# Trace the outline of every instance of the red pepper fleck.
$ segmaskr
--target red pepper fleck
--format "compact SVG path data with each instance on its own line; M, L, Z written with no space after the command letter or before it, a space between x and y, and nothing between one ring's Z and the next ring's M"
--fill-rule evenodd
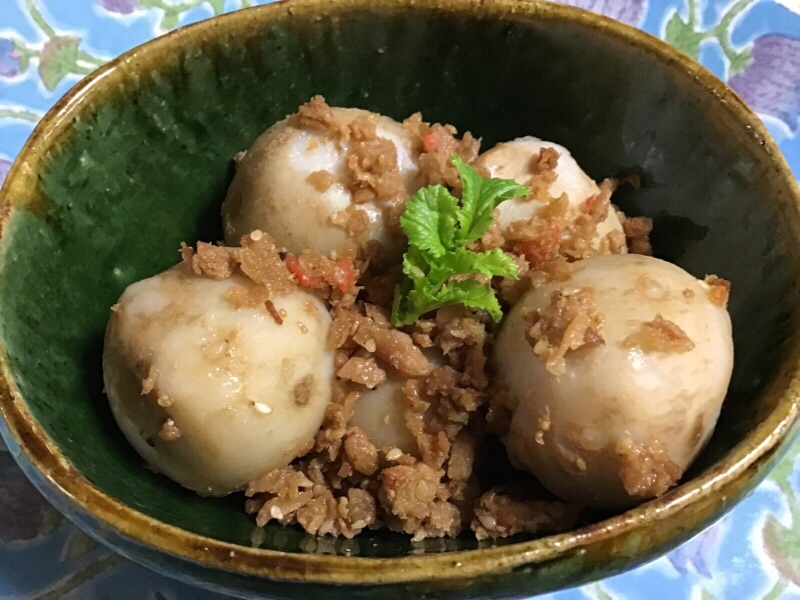
M346 291L353 287L356 278L355 269L352 263L341 259L340 261L336 262L332 270L327 282L336 287L342 291Z
M531 267L535 269L541 267L544 263L557 259L560 242L560 227L557 221L554 220L549 223L548 228L551 235L542 235L541 237L518 242L514 248L515 252L523 255Z
M598 195L595 194L586 199L584 203L584 212L589 213L587 214L592 214L596 208L597 205Z
M284 262L287 268L295 278L300 286L319 289L324 288L324 282L318 278L306 272L298 259L291 255L287 255Z
M436 151L438 148L438 141L432 131L428 131L423 134L422 139L422 144L424 152L429 153L437 152Z

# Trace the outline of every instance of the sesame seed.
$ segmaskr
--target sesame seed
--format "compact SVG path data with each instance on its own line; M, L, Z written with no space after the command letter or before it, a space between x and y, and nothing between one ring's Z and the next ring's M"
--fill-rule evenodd
M478 519L483 526L488 530L493 530L497 527L497 523L494 517L488 515L484 515L482 514L478 516Z
M398 448L393 448L387 452L386 457L387 460L392 461L399 459L402 455L402 451Z
M263 236L263 231L257 229L250 233L250 237L252 241L259 241Z

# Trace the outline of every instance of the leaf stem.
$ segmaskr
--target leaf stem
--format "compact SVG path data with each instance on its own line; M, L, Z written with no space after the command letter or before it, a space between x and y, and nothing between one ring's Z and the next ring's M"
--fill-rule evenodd
M0 119L13 119L35 123L39 121L41 117L41 115L34 112L22 109L6 108L0 107Z
M30 59L38 54L37 50L32 49L27 46L26 43L18 38L14 38L14 44L15 50L20 53L21 57Z
M91 64L98 67L104 65L106 61L90 54L84 51L79 51L78 56L81 61Z
M777 600L782 592L788 587L788 582L782 578L779 578L776 582L772 589L764 596L763 600Z
M56 600L64 597L101 573L124 562L122 557L115 555L109 555L92 563L85 568L77 572L54 588L38 597L39 600Z
M221 15L224 10L224 0L205 0L211 5L215 15Z
M56 36L56 32L47 22L36 5L35 0L25 0L25 5L30 16L36 25L48 38L52 38Z
M729 61L734 60L738 54L733 48L730 39L730 35L729 28L733 20L747 8L754 0L737 0L722 17L718 24L711 30L711 34L717 39L721 49Z
M688 6L688 25L693 31L698 22L698 7L697 0L688 0L687 4Z
M727 30L733 20L755 0L739 0L734 3L720 21L716 29Z
M181 4L170 4L162 0L141 0L140 4L144 7L162 9L166 14L175 15L179 15L184 12L201 6L206 0L187 0Z

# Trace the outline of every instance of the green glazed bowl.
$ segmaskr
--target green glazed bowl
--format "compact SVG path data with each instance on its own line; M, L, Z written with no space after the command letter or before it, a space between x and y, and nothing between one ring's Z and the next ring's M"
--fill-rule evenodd
M532 595L620 572L673 548L712 522L752 490L781 455L798 414L800 342L800 192L774 143L758 120L730 89L693 61L644 33L601 17L559 5L505 0L302 0L246 10L193 25L139 47L84 79L43 119L20 154L2 190L2 237L0 243L1 432L22 467L47 498L82 528L126 556L169 575L245 597L372 598L481 598ZM178 243L221 238L220 205L232 175L232 157L267 127L313 95L324 94L332 104L365 107L400 119L420 109L427 119L452 123L483 137L484 146L528 134L565 144L594 178L638 172L645 186L615 196L626 212L654 217L654 252L701 277L710 272L731 280L736 359L734 377L715 436L682 484L662 497L617 516L601 515L573 532L537 539L521 538L480 546L468 536L413 545L404 536L378 531L350 541L312 538L293 528L270 525L258 539L240 497L204 500L146 469L115 426L102 390L101 349L109 308L127 285L176 263Z

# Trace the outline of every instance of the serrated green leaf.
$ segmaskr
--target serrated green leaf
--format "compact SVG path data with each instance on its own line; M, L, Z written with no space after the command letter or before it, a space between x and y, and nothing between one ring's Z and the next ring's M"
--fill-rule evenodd
M530 189L511 180L490 178L485 179L459 157L455 156L452 161L458 172L462 187L462 196L461 207L458 213L458 220L460 228L458 232L458 240L462 245L479 239L491 225L492 219L492 211L504 201L518 196L527 197Z
M409 249L403 258L403 271L407 278L396 288L392 311L392 321L397 325L413 324L420 316L447 305L459 304L487 310L496 322L502 318L501 308L491 286L469 277L475 275L517 277L517 266L513 260L499 249L481 253L468 250L467 244L480 238L491 224L493 211L503 200L528 193L528 188L510 180L484 179L458 157L451 159L459 172L462 184L462 204L443 186L429 186L418 191L406 205L406 209L400 220L403 229L409 239Z
M416 322L422 315L446 305L430 287L423 281L414 286L397 286L392 314L392 321L397 325L410 325Z
M500 249L496 249L481 253L473 252L461 247L453 253L449 253L439 259L430 262L428 276L434 286L440 285L453 275L480 274L490 277L499 276L517 278L517 267L515 262Z
M704 37L704 35L695 31L688 23L683 20L678 12L675 12L667 23L664 40L696 60L699 56L700 44Z
M403 325L408 314L407 303L407 296L411 289L411 285L409 280L404 280L403 282L395 286L391 315L391 321L396 325Z
M404 255L403 260L403 273L414 281L425 280L429 270L429 264L424 255L420 250L412 245Z
M448 304L462 304L470 307L482 309L488 312L495 322L502 320L502 310L492 288L477 281L473 280L463 280L444 285L441 294L449 299Z
M39 73L44 86L52 92L63 78L75 71L77 64L80 39L74 36L60 36L49 39L45 44L39 56Z
M446 284L435 290L425 283L415 287L406 293L396 294L392 320L398 325L410 325L426 314L448 305L458 304L486 310L496 322L502 318L502 311L492 288L474 280L463 280Z
M447 189L439 185L422 188L406 203L406 209L400 219L401 225L409 240L409 245L418 249L429 253L435 257L439 257L452 248L455 238L458 207L458 202Z
M499 248L479 253L473 253L474 261L472 268L474 272L491 277L504 277L516 279L518 275L517 265L513 259Z

